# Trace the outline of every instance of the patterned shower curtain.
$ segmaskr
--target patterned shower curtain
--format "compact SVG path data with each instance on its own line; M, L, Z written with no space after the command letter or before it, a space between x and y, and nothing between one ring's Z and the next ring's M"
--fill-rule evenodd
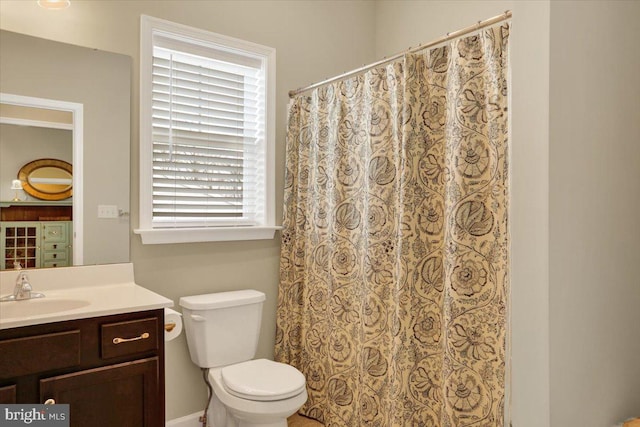
M296 96L289 108L284 211L277 320L276 359L299 368L306 375L309 400L300 412L331 426L499 426L503 425L508 297L508 113L507 109L508 25L503 23L435 49L421 51L351 78L316 89L308 96Z

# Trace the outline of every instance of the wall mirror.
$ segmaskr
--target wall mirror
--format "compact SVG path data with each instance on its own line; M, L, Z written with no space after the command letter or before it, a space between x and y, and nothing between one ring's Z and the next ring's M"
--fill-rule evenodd
M129 261L130 116L131 96L131 57L0 30L0 95L2 99L0 106L0 225L5 233L0 239L3 269L13 264L5 259L9 255L28 259L31 268L73 265L103 264ZM40 253L42 245L33 249L28 246L29 239L11 238L8 234L46 235L46 227L54 225L67 233L69 252L56 255L58 259L68 257L68 263L57 261L57 265L45 264L45 253ZM62 172L65 168L38 163L44 159L54 159L71 165L69 175L49 176L46 172ZM23 189L13 189L16 179ZM64 189L70 178L71 188ZM28 245L20 248L20 242Z
M21 167L18 173L18 179L21 183L23 190L28 194L40 200L55 201L67 199L72 197L73 185L73 169L71 164L63 160L46 158L32 161Z

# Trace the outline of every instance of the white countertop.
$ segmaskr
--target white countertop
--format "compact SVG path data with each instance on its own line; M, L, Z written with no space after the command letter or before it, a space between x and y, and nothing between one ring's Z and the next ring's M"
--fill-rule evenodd
M5 329L24 326L139 311L150 310L173 306L173 301L138 285L134 281L132 263L75 267L63 268L26 270L34 292L44 293L45 297L31 300L0 302L0 329ZM0 296L12 294L18 273L14 271L1 271L0 276Z

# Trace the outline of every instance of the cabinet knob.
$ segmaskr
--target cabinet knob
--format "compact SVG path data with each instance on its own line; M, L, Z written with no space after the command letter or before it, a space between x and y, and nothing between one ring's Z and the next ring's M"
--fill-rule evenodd
M45 400L44 404L47 405L52 405L56 404L56 403L55 399L50 398L46 400Z

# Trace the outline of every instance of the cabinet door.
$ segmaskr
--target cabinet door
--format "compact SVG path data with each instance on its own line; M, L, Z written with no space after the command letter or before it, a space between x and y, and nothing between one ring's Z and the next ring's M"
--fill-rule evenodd
M0 387L0 404L15 404L17 400L17 393L15 385L10 385L8 386Z
M162 410L159 381L159 358L153 357L44 379L40 381L40 403L52 398L57 404L70 404L70 427L160 427L164 425L164 414Z
M40 267L40 227L38 222L2 222L0 225L0 248L2 255L2 260L0 264L0 270L13 269L15 262L20 263L22 268L33 268Z

